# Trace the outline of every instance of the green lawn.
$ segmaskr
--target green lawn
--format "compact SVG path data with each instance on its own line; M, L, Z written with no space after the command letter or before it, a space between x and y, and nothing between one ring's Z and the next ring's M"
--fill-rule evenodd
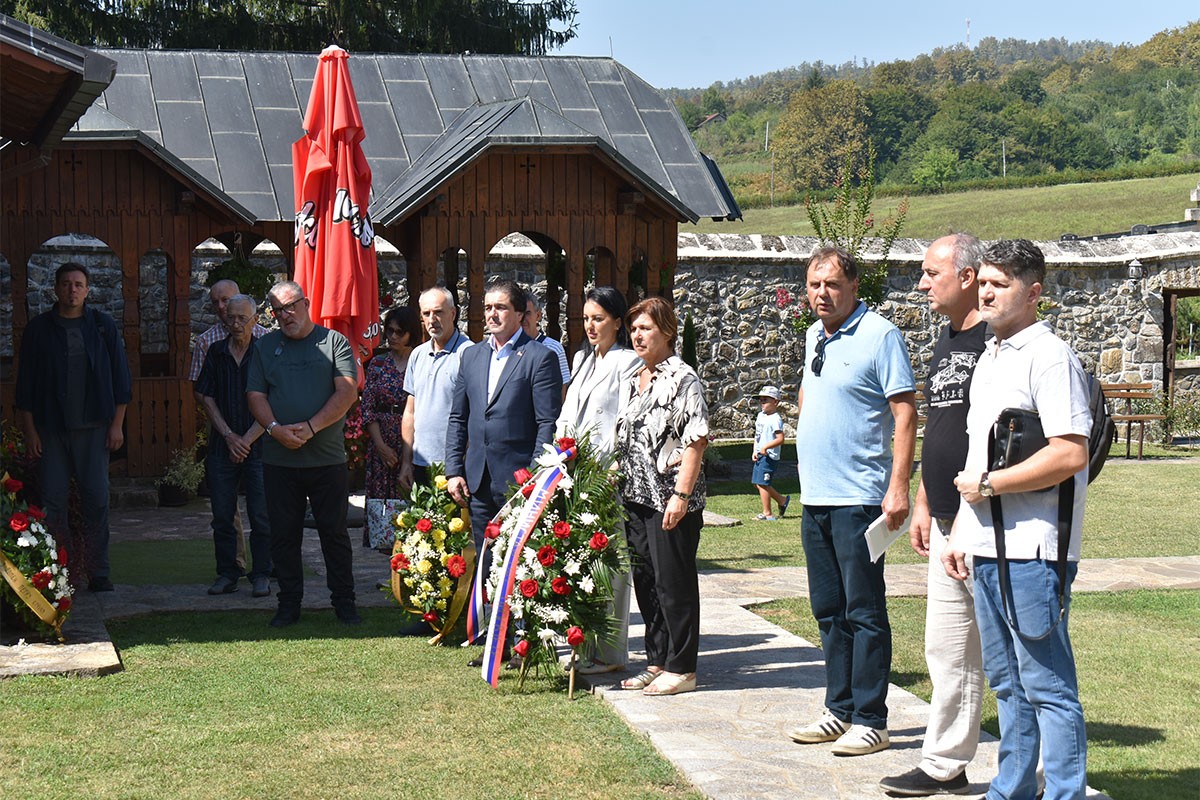
M1088 784L1107 793L1116 800L1195 800L1200 782L1200 723L1195 714L1196 697L1200 697L1200 677L1195 656L1200 649L1200 591L1140 591L1075 595L1072 604L1070 624L1089 739ZM893 629L892 682L928 701L931 691L923 650L925 602L923 598L888 598L888 609ZM806 599L793 599L769 603L754 609L764 617L813 643L820 640ZM994 735L999 735L994 695L986 693L982 726Z
M1099 478L1089 487L1082 552L1085 558L1194 555L1200 552L1200 534L1192 506L1200 480L1200 457L1184 463L1151 461L1140 463L1118 459L1110 460ZM702 537L699 553L700 569L738 569L780 566L799 566L805 564L799 536L800 505L795 467L793 446L785 445L778 489L785 494L793 494L793 505L784 521L759 523L752 518L762 510L756 489L747 481L722 481L709 484L708 507L713 512L742 520L744 525L731 528L707 528ZM901 537L886 554L890 563L916 563L921 560ZM749 445L720 445L724 457L737 458L744 451L749 454Z
M331 612L306 614L298 625L283 632L267 628L268 613L160 614L109 624L126 671L100 679L20 678L4 682L0 707L0 796L49 798L342 798L346 797L441 798L699 798L677 771L597 697L582 694L569 703L564 689L531 677L519 694L515 673L505 673L495 691L466 666L467 651L393 636L398 615L367 610L363 626L349 630L335 622Z
M968 231L985 239L1020 237L1038 240L1056 240L1064 233L1088 235L1129 230L1134 224L1155 224L1181 220L1192 189L1196 188L1197 177L1194 173L1163 177L1098 183L1068 184L1053 187L989 190L910 197L909 210L901 236L933 240L951 230ZM803 206L789 206L770 209L745 209L742 222L715 222L705 219L695 226L680 226L681 233L744 233L786 235L814 235ZM875 219L882 220L894 212L901 198L877 198L874 207Z

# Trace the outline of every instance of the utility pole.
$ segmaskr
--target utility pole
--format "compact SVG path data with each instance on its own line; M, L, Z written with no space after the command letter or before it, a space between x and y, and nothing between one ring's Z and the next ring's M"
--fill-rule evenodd
M1006 140L1002 138L1002 177L1006 179L1007 174L1006 163Z
M966 20L966 45L967 51L971 49L970 19L968 17Z

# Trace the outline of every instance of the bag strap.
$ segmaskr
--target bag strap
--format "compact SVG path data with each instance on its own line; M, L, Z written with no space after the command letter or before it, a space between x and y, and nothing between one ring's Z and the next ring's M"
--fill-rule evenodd
M1017 626L1015 603L1010 600L1008 561L1006 555L1006 538L1000 497L995 495L989 497L995 538L997 574L1002 606L1008 624L1016 634L1027 641L1038 641L1046 639L1065 618L1066 608L1067 561L1073 514L1075 479L1074 474L1059 485L1059 499L1057 520L1058 558L1057 570L1059 581L1058 597L1059 613L1057 618L1044 633L1034 636L1025 635ZM994 427L989 433L988 453L993 452L995 441Z

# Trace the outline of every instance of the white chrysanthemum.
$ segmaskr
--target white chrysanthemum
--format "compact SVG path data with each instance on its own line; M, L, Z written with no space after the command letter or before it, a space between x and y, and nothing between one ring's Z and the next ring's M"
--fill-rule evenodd
M579 515L579 520L582 525L586 527L594 525L598 518L598 516L590 512L584 512Z
M523 564L516 568L515 576L517 581L523 581L529 578L531 573L529 567Z
M560 480L557 488L561 491L568 492L573 488L573 480L569 474L564 474Z
M579 582L579 588L584 592L588 594L594 593L595 583L591 576L583 576Z
M564 573L573 576L579 574L581 567L581 563L577 560L572 559L566 562L563 568Z
M565 622L569 615L566 609L561 607L555 607L550 610L549 616L552 622L559 623Z
M513 619L524 619L525 611L524 605L515 599L510 605L510 612Z
M580 492L579 499L586 502L590 499L589 493L585 492Z
M532 566L536 564L540 565L537 561L537 551L532 548L527 548L522 551L521 556L523 562L528 565Z
M539 578L544 577L546 573L544 568L540 562L534 561L530 568L534 577Z
M22 533L17 539L17 545L21 547L33 547L37 545L36 539L27 531Z
M47 548L53 552L57 550L56 543L55 539L49 533L45 533L44 540ZM37 530L42 530L39 525Z
M539 639L548 644L553 641L557 634L552 628L543 628L538 630L537 634Z

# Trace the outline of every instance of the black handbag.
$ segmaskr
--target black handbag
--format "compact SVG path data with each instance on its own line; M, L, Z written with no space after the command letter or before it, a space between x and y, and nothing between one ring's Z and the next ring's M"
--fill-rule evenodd
M1059 616L1042 635L1032 636L1024 634L1017 625L1015 605L1009 598L1009 579L1001 498L995 495L989 497L995 538L998 579L1004 613L1011 628L1021 637L1032 642L1046 639L1064 618L1066 613L1067 561L1073 514L1075 478L1074 474L1058 485L1059 493L1057 526L1058 542ZM1048 444L1037 412L1018 408L1005 408L1000 413L989 434L989 471L1005 468L1020 463ZM1052 486L1038 491L1051 491Z

